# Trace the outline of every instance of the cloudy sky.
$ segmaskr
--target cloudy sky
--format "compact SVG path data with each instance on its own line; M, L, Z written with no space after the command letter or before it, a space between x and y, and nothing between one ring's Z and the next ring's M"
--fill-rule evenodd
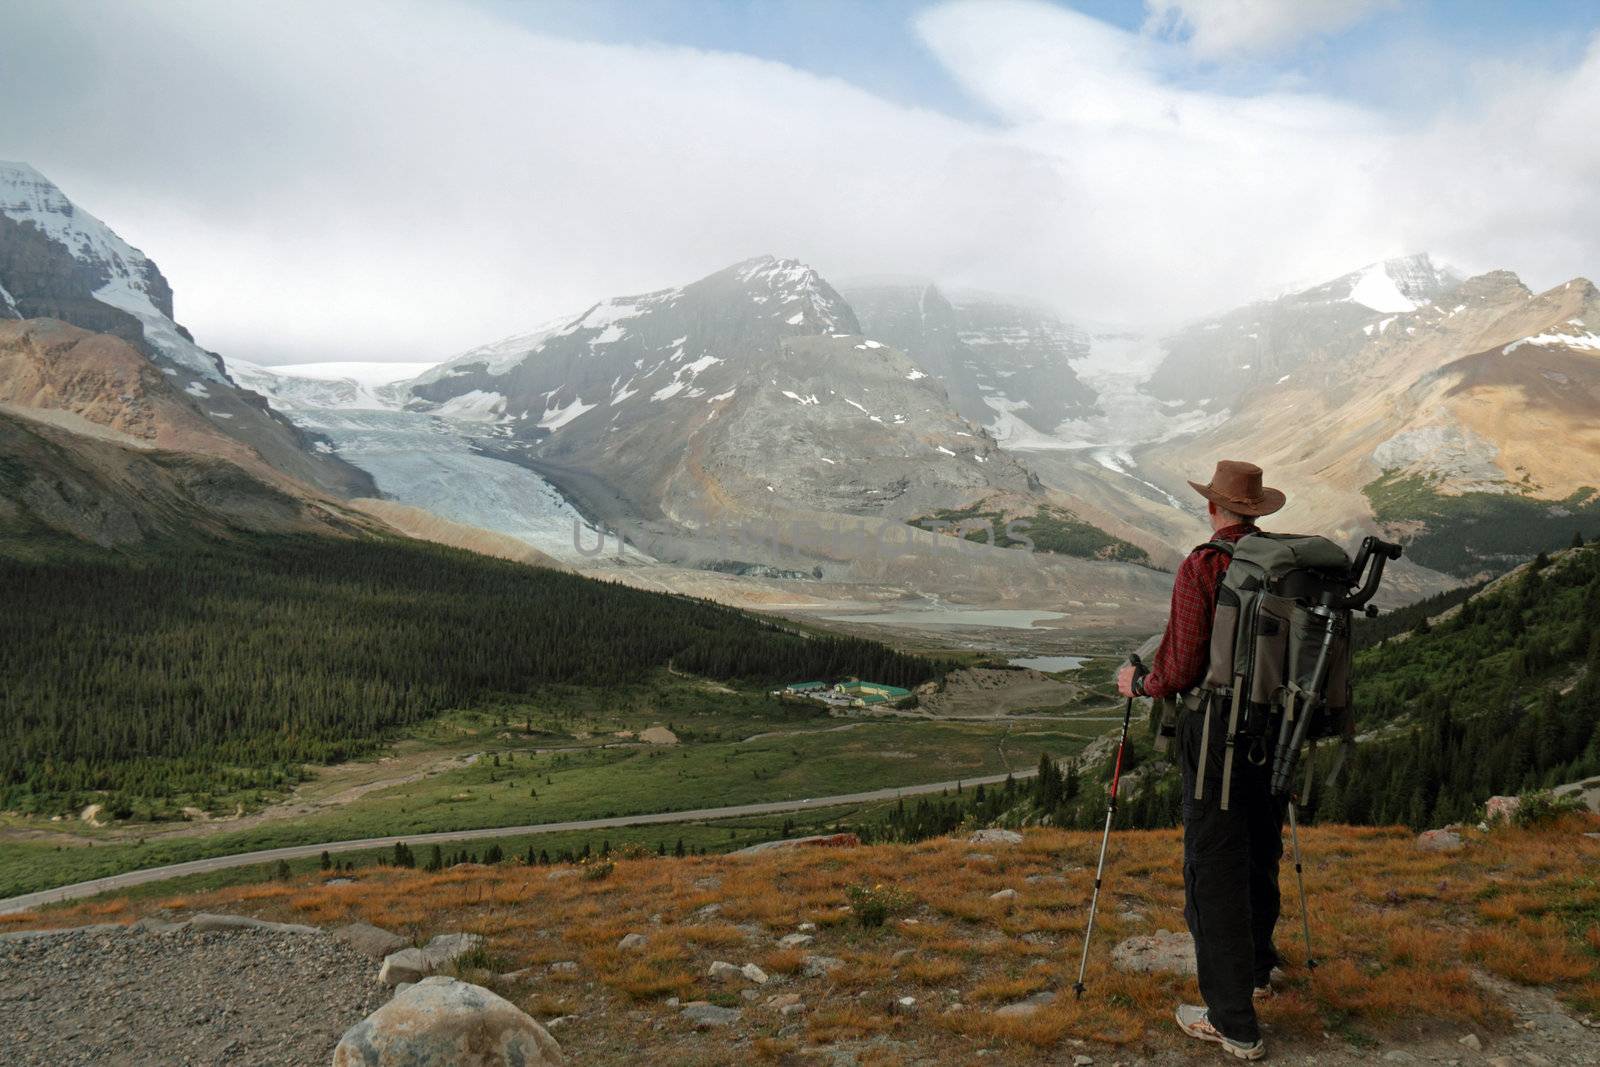
M265 362L434 359L585 307L600 297L678 284L760 252L802 257L833 279L889 273L1035 296L1081 319L1168 324L1390 256L1423 249L1468 271L1511 267L1537 288L1600 269L1600 4L1582 0L1536 4L1429 0L1083 0L888 0L873 4L824 0L571 0L459 3L40 2L0 0L0 158L27 160L158 262L175 287L179 316L209 348Z

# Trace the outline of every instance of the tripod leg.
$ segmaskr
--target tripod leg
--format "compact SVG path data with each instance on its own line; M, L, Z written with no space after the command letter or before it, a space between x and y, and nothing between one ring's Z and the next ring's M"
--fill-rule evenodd
M1291 799L1286 807L1290 825L1292 850L1300 904L1300 911L1302 930L1306 948L1306 964L1308 971L1314 971L1318 964L1313 952L1307 906L1307 900L1303 876L1302 858L1298 840L1297 817L1297 804Z

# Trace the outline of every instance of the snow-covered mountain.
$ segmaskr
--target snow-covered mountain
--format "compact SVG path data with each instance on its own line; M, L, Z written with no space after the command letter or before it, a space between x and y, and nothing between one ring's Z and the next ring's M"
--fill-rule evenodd
M278 470L340 495L371 494L371 480L337 458L231 378L221 357L198 346L188 331L173 319L173 291L153 261L120 238L110 227L72 202L63 192L30 165L0 162L0 320L59 320L93 333L116 337L138 349L215 429L249 448ZM132 401L121 395L88 396L90 378L74 384L75 402L101 410ZM92 346L76 346L73 351L103 352Z
M1030 493L1029 477L987 434L955 411L943 386L904 354L862 331L851 305L814 270L795 261L766 256L746 261L682 287L602 301L562 324L461 356L410 383L410 409L457 418L476 418L497 429L481 446L542 470L598 516L696 524L710 511L766 511L777 505L806 510L904 519L1001 491Z
M943 385L961 415L988 428L1002 446L1017 447L1056 433L1064 422L1094 415L1096 394L1076 373L1073 364L1089 352L1089 338L1052 312L1021 299L958 291L948 295L934 284L862 284L845 287L844 292L868 333L898 348Z
M172 289L157 267L144 254L126 243L99 219L75 205L52 183L28 164L0 161L0 247L5 250L1 259L0 316L22 318L53 317L92 329L96 326L73 320L85 314L84 303L94 301L112 312L88 309L88 317L101 316L111 328L96 329L132 341L155 357L214 381L224 381L221 359L197 346L188 332L173 321ZM70 266L59 263L61 256L70 257ZM129 325L111 311L134 320Z
M1375 263L1322 284L1242 307L1191 325L1161 340L1164 357L1144 388L1150 395L1179 407L1216 412L1231 406L1249 389L1279 384L1309 360L1348 358L1394 317L1443 299L1461 280L1454 272L1435 264L1426 253Z
M1451 561L1460 574L1514 541L1511 528L1547 529L1549 544L1532 541L1530 551L1552 546L1600 521L1600 294L1582 277L1535 295L1511 272L1497 271L1468 279L1431 298L1390 271L1391 287L1361 272L1333 287L1385 306L1385 312L1364 306L1374 318L1299 354L1294 370L1239 397L1230 418L1198 435L1152 446L1137 454L1146 477L1180 493L1183 478L1204 474L1217 457L1247 457L1267 467L1291 498L1280 525L1356 532L1377 523L1402 536L1444 539L1461 550Z

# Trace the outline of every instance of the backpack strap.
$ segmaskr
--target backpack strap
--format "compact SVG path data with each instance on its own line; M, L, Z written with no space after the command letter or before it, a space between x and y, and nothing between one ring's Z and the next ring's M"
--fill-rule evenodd
M1204 800L1205 781L1208 765L1212 716L1220 711L1212 700L1207 699L1203 706L1205 717L1203 722L1201 742L1196 775L1195 801ZM1209 548L1222 552L1231 562L1234 551L1234 543L1220 538L1215 538L1193 549L1196 554ZM1229 747L1225 762L1227 766L1224 775L1222 808L1227 809L1229 789L1227 779L1232 764L1232 729L1230 726ZM1236 724L1238 715L1238 703L1236 698L1233 707L1232 722Z

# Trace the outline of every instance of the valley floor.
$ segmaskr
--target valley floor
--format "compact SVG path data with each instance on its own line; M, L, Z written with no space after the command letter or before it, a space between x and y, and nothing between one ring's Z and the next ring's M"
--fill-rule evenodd
M175 919L199 912L242 912L324 928L365 920L417 941L457 929L484 934L487 949L463 961L460 976L495 989L549 1026L574 1064L648 1062L698 1064L973 1064L1221 1062L1217 1050L1184 1039L1169 1021L1173 1003L1196 997L1192 978L1112 969L1112 947L1124 938L1183 928L1178 834L1167 831L1116 834L1084 999L1071 997L1099 834L1029 829L1018 845L957 835L917 844L681 859L618 859L608 867L465 866L438 872L378 868L161 897L103 899L45 912L0 917L0 930L129 923L141 915ZM1307 976L1294 897L1287 898L1278 946L1289 962L1276 997L1261 1009L1273 1061L1302 1063L1445 1062L1463 1065L1600 1064L1600 835L1600 817L1570 816L1541 828L1467 832L1461 853L1419 852L1407 830L1315 827L1304 833L1313 928L1322 967ZM374 961L363 984L327 937L304 933L292 946L270 931L150 933L121 928L47 938L0 935L8 1025L30 1034L29 1049L90 1049L105 1027L119 1028L134 1049L169 1029L173 1009L194 1020L195 1040L209 1040L223 1011L238 1045L228 1063L326 1063L338 1030L371 1009L356 994L376 988ZM198 985L190 978L243 951L259 968L325 976L266 1000L254 989ZM713 961L759 965L766 981L709 979ZM689 1002L724 1008L715 1027L696 1028ZM883 926L861 925L862 906L876 900L888 911ZM211 1062L204 1049L184 1050L173 1061ZM345 983L331 1004L320 993L326 982ZM102 995L75 997L90 981ZM70 1055L19 1062L74 1062Z
M417 728L378 757L312 769L310 778L283 798L240 798L224 813L193 812L183 821L99 824L89 808L72 820L0 815L0 898L142 869L291 847L312 856L329 843L347 842L344 853L376 850L370 839L446 835L493 830L521 839L555 823L571 840L601 845L599 833L639 815L658 823L716 821L717 847L732 847L781 835L782 818L729 826L726 816L763 814L776 802L805 802L843 795L952 783L1033 770L1041 752L1070 756L1107 729L1106 670L1090 665L1065 680L1031 671L958 672L931 709L840 720L812 702L791 703L693 678L664 676L647 684L610 692L558 687L513 706L454 712ZM650 727L670 729L671 744L650 744L643 738ZM207 865L206 870L276 860L276 856ZM659 842L642 832L612 838ZM587 831L571 823L612 819ZM690 830L705 845L709 833L697 825ZM726 809L708 817L688 814L703 809ZM986 685L967 684L974 672L985 677Z

